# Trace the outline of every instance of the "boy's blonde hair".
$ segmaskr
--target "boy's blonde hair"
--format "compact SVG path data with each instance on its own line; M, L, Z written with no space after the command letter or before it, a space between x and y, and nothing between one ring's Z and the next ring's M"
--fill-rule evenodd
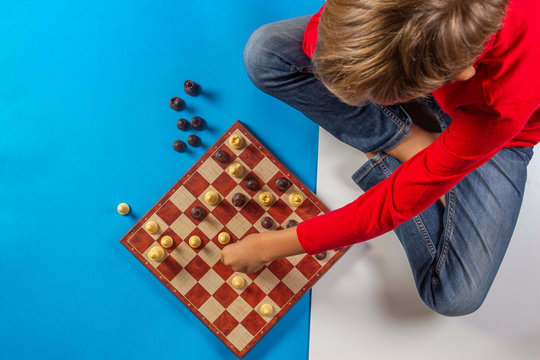
M319 25L319 36L313 61L316 76L325 84L328 89L346 103L358 105L367 100L383 104L390 104L422 96L453 80L462 72L473 64L476 58L480 56L487 41L501 27L508 0L327 0Z

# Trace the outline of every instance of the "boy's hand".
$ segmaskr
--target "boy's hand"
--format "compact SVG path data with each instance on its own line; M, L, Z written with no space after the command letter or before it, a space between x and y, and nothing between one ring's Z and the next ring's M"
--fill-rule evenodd
M267 263L279 258L289 256L305 253L299 242L296 232L296 227L283 230L273 231L249 235L240 241L226 246L221 253L221 260L223 264L231 268L235 271L246 273L255 273Z
M221 260L223 264L231 268L235 271L245 273L255 273L271 260L265 258L262 249L261 250L264 234L252 234L249 235L241 241L227 245L222 251L221 256Z

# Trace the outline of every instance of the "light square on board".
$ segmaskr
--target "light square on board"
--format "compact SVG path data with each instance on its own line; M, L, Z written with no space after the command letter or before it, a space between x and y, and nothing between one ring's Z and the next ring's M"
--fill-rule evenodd
M205 314L206 319L211 322L214 322L225 309L215 298L211 297L199 308L200 312Z
M209 239L211 239L223 229L223 224L211 213L207 215L206 219L199 224L198 227Z
M268 293L279 283L279 279L267 268L264 268L264 269L254 281L255 282L256 282L259 287L263 292Z
M174 258L182 267L184 267L198 254L184 241L182 241L170 254L170 256Z
M235 317L237 321L241 322L249 313L252 309L252 306L247 303L242 297L237 297L227 308L230 313Z
M172 196L171 194L170 200L180 211L185 212L188 207L192 204L195 199L195 196L188 191L184 186L180 186L176 191L175 190Z
M245 217L238 213L229 221L226 225L237 238L242 238L242 237L251 227L251 223L248 222Z
M208 183L212 184L219 176L223 174L223 169L219 166L217 162L211 158L207 161L202 162L197 171Z
M197 282L189 273L189 272L184 269L183 268L171 281L171 283L176 290L181 294L183 295L188 294L186 293L194 287Z
M304 287L307 282L307 280L305 276L295 268L293 268L282 280L283 283L290 289L294 292L298 292Z
M219 276L214 270L210 269L206 273L199 281L199 283L203 285L206 290L212 295L222 286L223 282L221 278Z
M198 254L208 265L212 266L217 263L220 259L221 255L221 250L214 242L210 241L202 249Z
M252 341L253 337L240 323L228 336L228 338L232 344L236 349L243 349Z
M253 170L264 183L268 183L272 178L279 170L275 164L269 159L267 158L262 159Z
M185 213L183 213L172 223L170 228L182 239L185 239L196 227L196 226L188 217Z

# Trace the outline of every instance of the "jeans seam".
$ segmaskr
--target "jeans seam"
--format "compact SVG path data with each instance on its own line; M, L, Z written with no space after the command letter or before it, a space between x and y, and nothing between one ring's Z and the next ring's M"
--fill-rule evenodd
M421 233L427 248L433 260L434 259L436 258L436 249L434 244L420 216L418 215L413 218L414 222L420 233Z
M437 263L436 268L437 273L440 274L445 263L448 255L450 239L452 235L453 231L454 220L455 212L455 190L451 189L448 193L447 206L447 219L444 233L443 234L443 245L440 257Z
M386 151L391 149L399 143L398 139L400 139L404 133L408 132L412 124L412 120L409 115L404 111L409 121L404 121L385 106L381 105L377 105L381 112L391 120L399 127L399 131L392 136L392 138L388 140L385 144L381 145L376 151Z
M386 177L387 178L391 176L392 174L392 173L388 167L383 160L382 162L381 160L380 166L382 169ZM388 156L387 154L380 159L382 160L386 159Z
M378 159L365 169L362 173L353 175L353 180L357 183L370 171L374 168L380 163L382 162L387 155L386 154L382 155L376 154L372 159L372 160L376 158L374 157L381 157Z
M300 67L292 66L292 68L291 72L308 73L313 73L313 66L306 66Z

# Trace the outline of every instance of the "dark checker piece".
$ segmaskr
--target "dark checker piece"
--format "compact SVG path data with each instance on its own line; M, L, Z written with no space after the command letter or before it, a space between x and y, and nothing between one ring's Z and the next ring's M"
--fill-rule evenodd
M194 96L195 95L199 92L200 88L198 84L191 80L186 80L184 83L184 90L186 93L186 94Z
M253 178L248 178L245 180L245 184L248 189L252 190L256 190L259 188L259 184L258 180L257 180Z
M194 147L198 145L200 141L199 137L196 135L191 135L187 137L187 142L189 145Z
M232 198L232 204L237 207L240 207L244 205L246 201L246 197L244 194L240 193L235 193Z
M291 185L290 181L287 179L283 177L281 177L277 179L275 183L276 187L278 190L283 192L287 190Z
M261 224L263 228L268 229L272 228L272 227L274 224L274 220L270 217L266 217L268 216L261 218Z
M298 225L298 222L295 220L288 220L286 224L286 228L290 228Z
M185 148L185 144L184 142L180 140L176 140L173 144L173 149L179 152L183 152Z
M191 124L192 128L196 130L200 130L203 129L204 125L204 121L201 117L197 116L196 116L191 119Z
M205 211L202 207L198 206L196 206L192 208L190 213L193 218L198 220L205 216Z
M315 257L317 260L324 260L326 258L327 254L326 252L322 252L323 253L316 254Z
M189 123L186 119L182 118L177 121L177 128L181 130L187 130L189 127Z
M215 159L221 163L227 163L229 160L229 156L226 152L222 150L218 150L215 155Z
M184 104L183 100L178 97L174 97L170 100L169 104L172 109L177 111L181 110L184 106Z

